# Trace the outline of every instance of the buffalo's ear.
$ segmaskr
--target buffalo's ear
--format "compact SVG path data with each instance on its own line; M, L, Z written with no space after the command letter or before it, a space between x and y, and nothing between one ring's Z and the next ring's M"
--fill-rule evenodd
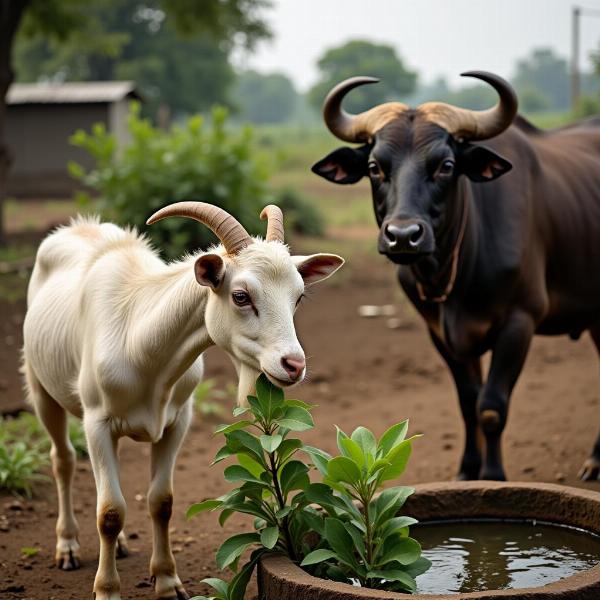
M328 180L338 184L351 184L358 181L367 174L368 160L370 149L370 145L365 145L358 148L342 147L334 151L313 165L311 170L316 174Z
M478 182L482 182L491 181L501 176L512 169L512 164L507 160L485 146L473 145L468 145L462 150L459 161L459 170L473 181Z

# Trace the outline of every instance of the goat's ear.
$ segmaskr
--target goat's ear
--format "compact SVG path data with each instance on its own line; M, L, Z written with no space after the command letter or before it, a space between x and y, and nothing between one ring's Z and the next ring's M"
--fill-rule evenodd
M336 255L319 253L309 256L294 256L292 258L299 272L303 279L306 286L311 285L327 278L340 268L345 263L344 259Z
M475 145L468 144L460 153L458 162L459 170L474 182L482 182L491 181L503 175L512 169L512 164L504 158L485 146Z
M367 174L368 162L368 157L371 149L370 145L365 145L358 148L344 147L339 148L328 155L324 158L313 165L311 169L314 173L328 180L338 184L351 184L358 181Z
M223 280L225 273L225 265L222 257L216 254L204 254L197 259L194 265L194 271L197 282L201 285L210 287L214 292L219 288Z

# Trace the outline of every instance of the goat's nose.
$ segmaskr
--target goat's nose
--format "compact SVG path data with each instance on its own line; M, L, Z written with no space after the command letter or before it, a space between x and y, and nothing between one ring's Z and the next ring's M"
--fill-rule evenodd
M424 226L418 223L400 224L391 223L385 226L384 233L389 245L390 249L404 251L417 251L424 236L425 231Z
M296 381L301 377L306 365L304 357L294 356L284 356L281 360L281 364L292 381Z

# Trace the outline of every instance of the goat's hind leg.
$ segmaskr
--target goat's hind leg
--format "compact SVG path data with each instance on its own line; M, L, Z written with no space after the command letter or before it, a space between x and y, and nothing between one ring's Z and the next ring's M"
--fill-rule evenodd
M148 507L152 519L153 533L153 551L150 566L151 576L154 582L156 596L162 599L170 599L185 600L189 598L176 571L175 561L170 547L169 530L169 523L172 511L173 495L173 471L176 458L190 422L192 405L190 401L182 408L181 413L177 420L164 434L160 441L152 445L151 481L148 496Z
M75 451L70 441L68 431L67 413L46 391L37 380L26 363L24 371L28 390L37 414L51 438L52 444L51 450L52 468L58 492L58 517L56 527L57 540L55 557L58 568L66 571L80 568L80 547L78 541L79 527L74 513L72 499L72 486L76 457Z

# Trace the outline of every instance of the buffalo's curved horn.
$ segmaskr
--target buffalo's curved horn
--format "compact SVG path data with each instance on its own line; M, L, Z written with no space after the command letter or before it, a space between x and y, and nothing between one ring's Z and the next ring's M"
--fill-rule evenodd
M275 205L266 205L261 212L260 217L263 220L267 219L267 224L266 241L275 241L284 242L284 235L283 214L280 208Z
M344 80L333 88L328 94L324 102L323 111L324 121L331 132L338 138L348 142L367 142L374 133L386 124L407 110L408 106L401 103L393 102L382 104L360 114L352 115L343 110L341 105L345 95L353 89L361 85L377 83L379 79L371 77L359 76Z
M149 225L168 217L184 217L193 219L202 223L211 229L220 240L228 254L235 254L252 243L252 239L241 224L232 216L221 208L207 203L191 201L184 201L175 203L162 208L153 214L146 222Z
M512 86L502 78L492 73L481 71L469 71L461 74L462 76L473 77L484 81L492 86L499 95L499 102L495 107L482 111L473 111L438 102L431 102L420 105L417 110L427 120L444 128L459 141L468 140L475 141L488 139L500 134L511 124L518 110L518 101Z

